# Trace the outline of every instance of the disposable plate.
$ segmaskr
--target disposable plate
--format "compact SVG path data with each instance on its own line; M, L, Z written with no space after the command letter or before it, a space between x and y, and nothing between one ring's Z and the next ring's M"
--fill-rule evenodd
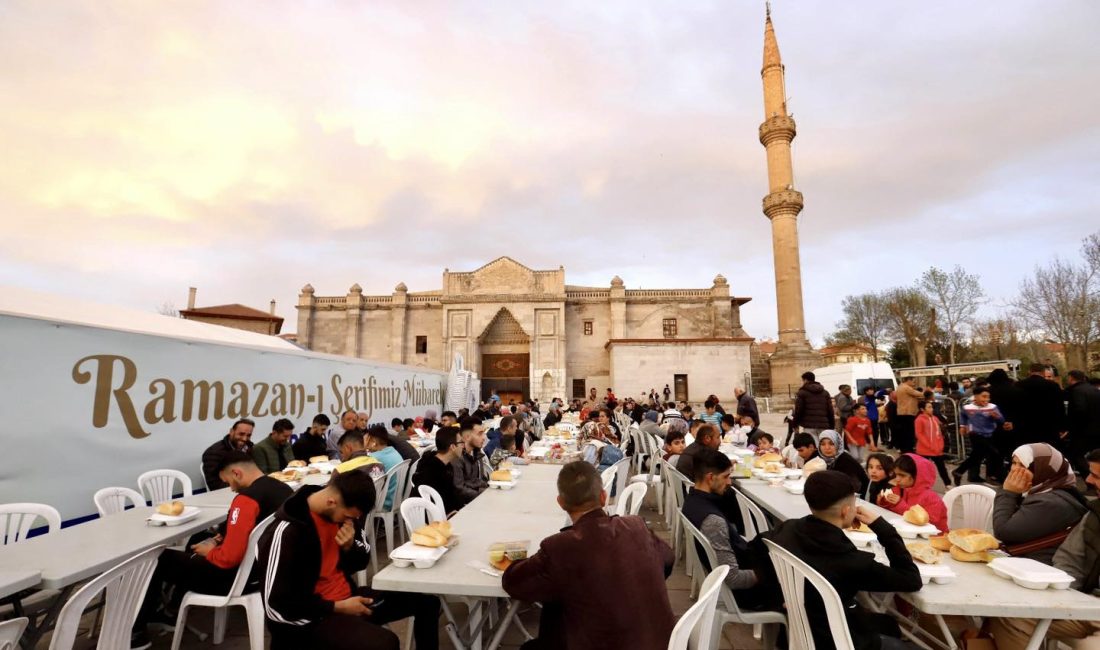
M804 493L805 482L801 480L796 481L787 481L783 483L783 487L789 492L794 495L800 495Z
M1053 589L1066 589L1070 587L1073 581L1073 577L1061 570L1028 558L1008 557L994 558L988 565L1000 577L1008 579L1023 587L1036 590Z
M891 522L895 527L901 537L911 539L919 537L929 537L937 535L941 532L933 524L928 524L921 526L917 526L904 521L903 519L898 519Z
M942 564L929 565L918 562L916 564L921 575L923 584L927 584L931 582L938 584L946 584L951 582L955 579L956 575L950 566Z
M393 551L389 555L395 566L402 568L412 565L416 568L431 568L450 548L446 546L440 547L426 547L417 545L412 542L407 542Z
M489 487L492 488L506 490L512 489L518 482L514 480L510 481L492 481L491 479L488 483Z
M878 538L873 532L864 532L853 530L845 530L844 532L853 543L855 546L866 546Z
M185 506L183 513L177 516L165 515L157 513L152 514L147 520L150 525L163 526L175 526L180 525L194 518L200 514L201 510L199 507L191 506Z

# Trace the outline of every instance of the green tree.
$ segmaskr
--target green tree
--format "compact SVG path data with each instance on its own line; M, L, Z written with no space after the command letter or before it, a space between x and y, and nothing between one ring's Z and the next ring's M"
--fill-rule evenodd
M871 348L874 361L879 361L879 347L887 341L890 321L882 294L867 293L862 295L847 296L843 299L842 306L843 318L836 324L837 330L826 338L826 342L830 345L859 344Z

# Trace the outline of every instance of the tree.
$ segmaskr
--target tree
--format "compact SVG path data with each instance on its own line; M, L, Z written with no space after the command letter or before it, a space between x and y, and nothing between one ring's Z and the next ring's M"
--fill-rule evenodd
M919 286L936 309L948 341L949 363L956 363L956 350L960 336L961 325L971 322L979 307L984 301L985 294L981 286L979 276L969 273L957 264L949 273L935 267L930 268L920 277Z
M1012 303L1019 317L1027 326L1051 341L1065 346L1067 364L1073 367L1085 369L1091 345L1100 337L1100 321L1097 316L1100 306L1100 299L1096 285L1100 269L1087 264L1079 265L1057 258L1044 267L1036 267L1033 276L1022 281L1017 299ZM1089 254L1086 243L1085 255Z
M179 312L171 301L166 301L154 310L159 314L175 318L179 318Z
M886 341L889 324L889 318L883 298L880 294L869 293L853 296L846 296L842 302L843 318L837 324L837 331L828 337L827 341L830 345L857 344L865 345L871 348L874 361L879 361L879 348Z
M936 309L924 294L916 288L897 288L886 292L883 296L889 323L889 328L893 336L904 341L909 351L909 357L914 367L926 366L926 347L936 333Z

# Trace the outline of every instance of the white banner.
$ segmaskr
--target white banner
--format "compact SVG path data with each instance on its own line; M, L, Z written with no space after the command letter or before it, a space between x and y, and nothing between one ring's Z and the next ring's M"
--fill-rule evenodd
M238 418L256 420L253 443L266 437L276 419L289 418L300 434L318 413L325 413L335 424L344 409L370 412L370 421L388 424L393 417L413 417L442 408L446 378L443 372L300 351L284 351L156 336L0 314L0 394L5 441L0 476L0 502L40 502L58 508L65 520L96 513L92 497L97 489L114 485L137 489L136 478L148 469L177 468L190 475L197 490L203 486L199 467L203 450L225 435Z

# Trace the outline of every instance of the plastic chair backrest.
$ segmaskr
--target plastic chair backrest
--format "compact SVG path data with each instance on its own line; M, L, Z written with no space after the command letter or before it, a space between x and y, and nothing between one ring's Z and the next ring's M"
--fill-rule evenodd
M62 608L55 627L49 650L67 650L73 647L80 625L82 616L88 604L102 592L106 591L103 617L97 648L129 648L131 632L158 558L164 547L158 546L131 557L85 584L81 589L74 593Z
M406 474L406 478L401 496L401 502L410 497L413 490L413 477L415 474L421 458L418 458L412 461L407 470Z
M372 514L377 513L381 513L385 511L384 505L387 494L388 487L393 478L394 474L398 467L394 466L390 471L386 472L384 476L378 477L374 479L374 485L376 492L376 497L374 506L372 510Z
M670 484L669 487L673 490L678 510L682 508L686 495L695 484L671 464L665 462L664 466L666 469Z
M711 650L710 645L712 628L715 623L715 611L719 593L729 570L728 566L723 565L714 570L706 576L700 589L700 594L695 604L682 615L672 631L668 646L668 650Z
M201 477L203 484L203 488L208 491L210 490L206 477L204 464L200 461L199 477Z
M192 496L192 482L189 476L180 471L171 469L158 469L146 472L140 475L137 481L140 492L145 495L146 499L154 505L172 500L175 493L175 484L177 480L181 485L183 497Z
M805 587L808 582L818 593L824 606L828 621L830 633L838 650L853 650L854 646L846 618L844 606L838 594L829 582L810 566L787 550L769 539L765 539L771 560L777 575L785 601L788 618L788 641L790 647L815 650L811 626L805 608Z
M608 495L609 500L610 498L614 487L618 472L617 465L624 461L618 461L620 462L608 467L602 471L601 478L603 489Z
M145 498L137 491L124 487L107 487L99 490L94 494L93 499L100 517L104 517L124 511L129 504L137 507L146 506Z
M965 485L949 489L942 498L948 513L947 520L949 525L953 528L973 528L992 532L992 513L996 494L995 490L983 485ZM954 510L956 506L962 507L961 522L957 526L954 522Z
M745 530L745 537L746 541L750 541L760 533L767 532L770 528L767 518L761 509L746 495L735 488L733 488L736 495Z
M0 622L0 650L16 650L19 646L19 642L26 627L29 621L28 617L20 617Z
M267 527L271 525L276 515L272 514L255 525L248 538L246 551L230 589L226 598L227 605L229 599L241 596L248 583L256 557L259 539Z
M410 497L401 504L400 511L405 527L410 537L412 532L429 523L446 520L446 514L429 499L422 497Z
M426 485L421 485L417 487L418 494L422 497L428 499L441 511L446 512L445 502L439 492L430 486Z
M399 510L400 504L405 495L409 472L412 461L407 459L392 468L394 475L392 479L394 485L395 485L393 498L391 502L391 510L395 511ZM389 489L389 485L387 485L387 490Z
M633 483L628 486L617 500L613 507L613 514L618 515L637 515L642 505L648 490L648 485L644 483Z
M59 512L51 506L45 504L31 503L0 504L0 546L17 543L24 540L27 536L38 518L44 519L48 525L47 534L61 528L61 517Z
M699 529L692 524L682 512L678 512L682 525L695 542L687 544L687 551L694 561L694 565L702 571L707 565L712 569L718 565L716 553L708 540ZM720 594L724 610L735 616L740 616L740 611L731 591L727 588L723 587ZM701 562L699 555L700 548L705 555L706 563Z

